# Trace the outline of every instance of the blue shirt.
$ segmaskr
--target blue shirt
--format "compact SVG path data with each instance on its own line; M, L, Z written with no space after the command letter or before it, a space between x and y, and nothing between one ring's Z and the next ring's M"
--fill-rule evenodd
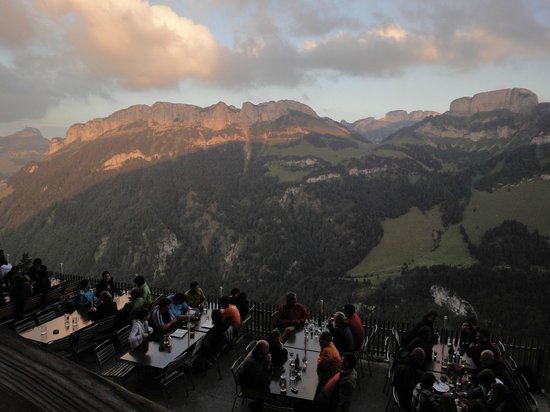
M186 302L179 304L173 303L174 295L172 295L168 297L173 302L171 303L169 311L172 316L178 316L185 315L187 312L189 307L188 306Z

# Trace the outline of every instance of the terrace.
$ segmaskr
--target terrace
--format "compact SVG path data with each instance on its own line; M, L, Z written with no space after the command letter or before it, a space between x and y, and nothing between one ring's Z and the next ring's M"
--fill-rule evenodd
M93 350L85 351L73 360L66 360L54 355L41 345L37 345L6 329L0 330L0 338L4 344L0 350L0 363L4 375L12 377L0 384L0 406L7 406L9 410L29 410L30 405L46 410L71 410L69 403L64 403L59 399L66 398L80 410L87 410L86 401L91 395L99 400L91 400L90 409L96 410L101 403L100 409L111 410L162 410L166 407L171 410L230 411L235 395L235 384L231 371L232 364L240 356L244 356L246 346L254 339L262 338L273 328L271 315L276 308L274 304L252 302L255 306L243 337L232 350L220 356L218 363L201 373L182 376L168 387L170 397L166 400L158 387L144 383L139 373L132 374L126 380L119 382L127 391L99 376L99 369ZM383 391L388 370L387 358L394 344L393 338L409 329L410 325L381 320L369 319L366 326L368 331L372 331L376 325L378 330L368 344L368 357L372 362L363 361L364 376L359 381L359 388L355 391L351 411L369 410L382 412L388 404L388 394ZM525 341L503 337L497 337L506 351L507 356L518 364L531 367L543 387L548 387L549 351L547 343L534 340ZM68 299L75 290L74 283L80 280L78 276L51 274L60 280L62 290L55 291L50 305L59 305L61 299ZM443 343L450 339L457 344L460 331L444 330L439 331ZM545 410L549 408L546 398L539 394L536 398L537 406L526 410ZM250 409L238 399L234 411L246 411ZM153 289L155 295L167 295L173 291ZM315 313L312 317L318 320L324 319L325 313ZM3 325L13 329L13 321L4 319ZM213 305L217 297L209 296L208 300ZM36 312L38 308L28 307L28 313ZM127 289L131 285L119 284L120 288ZM307 373L316 374L311 367ZM317 355L311 353L310 360Z

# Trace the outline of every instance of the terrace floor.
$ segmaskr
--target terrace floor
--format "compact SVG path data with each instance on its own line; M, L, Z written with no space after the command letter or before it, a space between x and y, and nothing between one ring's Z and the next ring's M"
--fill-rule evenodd
M173 383L168 389L171 395L167 405L168 409L175 411L227 412L231 410L235 392L235 386L231 371L231 366L235 359L243 353L246 345L249 341L244 341L235 347L232 351L221 356L220 363L222 379L218 379L218 372L215 365L203 373L199 374L193 374L192 378L195 385L195 390L191 390L191 384L188 376ZM371 364L372 376L369 376L365 362L365 377L360 380L360 390L355 391L351 409L351 412L378 411L383 412L388 398L381 392L384 385L384 378L387 371L387 364L375 362ZM137 376L136 373L123 384L126 388L147 398L152 401L166 407L162 393L159 389L139 389L142 385L138 384ZM88 368L97 371L93 355L92 353L79 362ZM243 405L240 400L237 400L235 412L250 411L246 401ZM188 385L189 397L186 397L186 385Z

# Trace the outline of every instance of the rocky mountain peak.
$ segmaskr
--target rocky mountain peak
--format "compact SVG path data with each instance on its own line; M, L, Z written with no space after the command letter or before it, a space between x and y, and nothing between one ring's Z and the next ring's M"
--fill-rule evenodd
M221 102L205 108L187 104L179 104L164 102L156 102L152 106L144 105L136 105L116 112L105 118L94 119L83 124L75 124L69 128L64 144L68 144L77 141L87 141L96 139L108 133L137 122L145 122L151 129L164 129L174 127L194 127L211 129L216 131L221 130L231 125L235 125L245 128L255 123L263 121L273 121L280 117L288 114L293 110L317 117L316 113L308 106L298 102L288 100L272 101L256 105L246 101L240 109Z
M511 89L504 89L479 93L471 97L462 97L451 102L450 107L449 114L462 116L466 116L481 112L487 112L495 110L504 109L517 113L529 113L538 103L537 95L529 90L521 88L513 88Z

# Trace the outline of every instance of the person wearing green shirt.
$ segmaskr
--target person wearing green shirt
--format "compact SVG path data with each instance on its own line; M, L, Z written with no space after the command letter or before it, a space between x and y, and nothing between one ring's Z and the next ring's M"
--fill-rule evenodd
M153 302L153 297L149 286L142 275L136 275L134 279L134 283L140 291L141 292L141 296L144 300L145 305L149 307Z
M199 286L199 283L196 281L192 281L190 285L190 289L185 292L185 295L187 299L188 304L190 307L197 308L201 305L206 301L206 297L203 291Z

